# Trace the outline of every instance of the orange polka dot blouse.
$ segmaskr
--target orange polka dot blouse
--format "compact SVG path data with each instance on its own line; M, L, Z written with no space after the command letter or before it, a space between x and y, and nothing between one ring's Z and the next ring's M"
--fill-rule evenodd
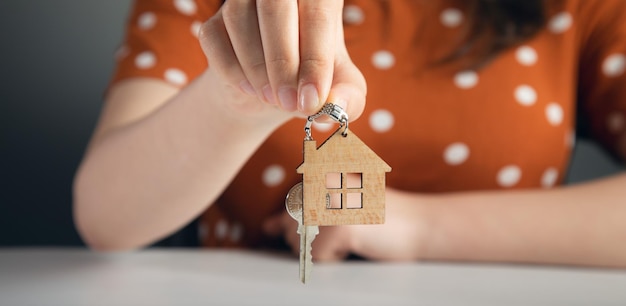
M433 193L460 191L554 187L562 181L567 170L575 140L577 120L590 127L591 135L609 151L615 153L618 141L626 132L626 0L566 0L549 9L549 22L536 37L502 53L486 67L476 71L430 65L433 61L448 53L467 20L464 8L454 5L460 1L370 0L347 0L344 9L345 38L351 57L364 74L368 83L367 105L363 116L349 127L394 169L387 177L389 187L416 192ZM200 237L204 246L235 246L258 247L270 245L274 242L262 235L261 224L266 217L284 210L284 200L288 189L302 179L295 169L302 161L303 119L290 122L275 132L252 157L227 189L201 218ZM116 54L118 64L112 82L139 77L161 79L171 84L182 87L206 69L207 63L197 40L199 26L218 10L221 0L136 0L129 20L125 41ZM332 126L314 123L313 136L324 140L331 132Z

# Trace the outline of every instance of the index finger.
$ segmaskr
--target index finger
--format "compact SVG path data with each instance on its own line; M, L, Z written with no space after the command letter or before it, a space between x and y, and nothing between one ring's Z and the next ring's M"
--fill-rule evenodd
M334 63L337 45L337 37L339 29L337 20L341 19L342 15L343 1L333 0L300 0L299 5L300 62L298 93L298 110L306 115L310 115L318 111L328 96L332 80Z

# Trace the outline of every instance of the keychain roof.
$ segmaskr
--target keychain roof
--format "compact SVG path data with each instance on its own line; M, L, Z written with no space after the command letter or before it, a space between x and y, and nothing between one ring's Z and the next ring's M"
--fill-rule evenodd
M348 128L348 115L340 106L328 103L315 115L308 117L305 127L304 152L304 162L297 168L297 172L303 174L303 225L337 225L360 224L375 224L384 223L385 201L385 173L391 171L391 167L352 132ZM327 115L336 121L340 123L340 127L318 147L311 134L311 127L313 120L323 115Z

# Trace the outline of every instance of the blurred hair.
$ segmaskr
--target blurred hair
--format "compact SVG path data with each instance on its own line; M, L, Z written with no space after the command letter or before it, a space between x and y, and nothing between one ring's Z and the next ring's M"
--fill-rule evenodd
M463 38L458 47L440 61L440 63L460 62L464 67L477 69L485 65L501 52L513 46L518 45L531 38L541 30L547 22L546 5L549 0L465 0L468 7L469 25Z

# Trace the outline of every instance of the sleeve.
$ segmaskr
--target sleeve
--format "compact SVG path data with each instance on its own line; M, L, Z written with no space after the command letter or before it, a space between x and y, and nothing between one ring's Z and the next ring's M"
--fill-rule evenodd
M131 78L140 77L155 78L163 80L175 86L182 87L195 78L207 67L206 59L201 49L198 39L198 33L202 23L215 14L223 1L217 0L135 0L126 27L125 39L115 54L116 60L116 68L109 87L120 81Z
M583 1L588 7L581 8L587 14L581 14L581 21L587 23L584 28L585 32L581 40L581 47L579 77L579 120L586 129L587 135L603 146L612 155L624 161L626 160L626 1L620 0L605 0L601 1Z

